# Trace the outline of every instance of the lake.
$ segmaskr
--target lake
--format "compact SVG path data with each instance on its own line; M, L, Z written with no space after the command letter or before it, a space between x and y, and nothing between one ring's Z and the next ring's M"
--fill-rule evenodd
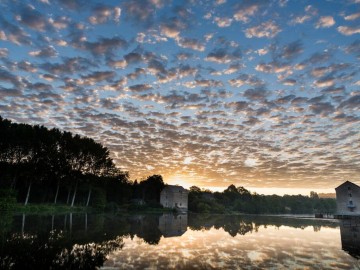
M3 215L0 220L0 234L1 238L0 269L7 269L177 269L360 269L360 220L350 220L318 219L292 216L284 217L275 216L221 215L202 215L188 214L176 215L168 214L152 215L144 214L132 215L90 214L44 215Z

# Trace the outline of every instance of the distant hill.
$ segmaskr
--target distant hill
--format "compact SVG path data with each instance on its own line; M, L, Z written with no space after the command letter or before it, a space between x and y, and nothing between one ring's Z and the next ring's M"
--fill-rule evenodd
M334 193L318 193L319 198L336 198L336 194Z

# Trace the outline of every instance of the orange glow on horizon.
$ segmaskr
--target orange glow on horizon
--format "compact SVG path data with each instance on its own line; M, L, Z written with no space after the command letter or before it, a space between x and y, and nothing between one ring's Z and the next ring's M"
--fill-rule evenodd
M167 184L174 185L179 185L187 189L188 189L192 186L194 186L194 185L189 177L185 175L179 174L175 174L166 178L166 181L164 178L164 182Z

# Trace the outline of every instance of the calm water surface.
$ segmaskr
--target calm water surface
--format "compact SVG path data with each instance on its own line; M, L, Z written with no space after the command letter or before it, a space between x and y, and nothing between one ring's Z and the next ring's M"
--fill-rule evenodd
M0 259L0 269L93 269L97 268L106 269L360 269L360 220L338 221L293 217L239 216L211 215L134 215L130 216L114 215L103 215L69 214L56 216L3 216L0 221L1 246Z

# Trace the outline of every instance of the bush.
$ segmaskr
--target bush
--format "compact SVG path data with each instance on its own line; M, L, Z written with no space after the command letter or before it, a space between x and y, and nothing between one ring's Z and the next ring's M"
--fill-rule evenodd
M8 211L14 209L16 205L16 192L10 189L0 189L0 211Z
M105 211L109 212L113 212L114 213L118 211L119 211L119 205L114 202L109 202L111 203L107 203L105 209Z
M94 192L94 197L92 203L93 208L96 210L100 211L104 211L104 210L106 206L106 194L104 190L100 188L95 188L93 194Z

